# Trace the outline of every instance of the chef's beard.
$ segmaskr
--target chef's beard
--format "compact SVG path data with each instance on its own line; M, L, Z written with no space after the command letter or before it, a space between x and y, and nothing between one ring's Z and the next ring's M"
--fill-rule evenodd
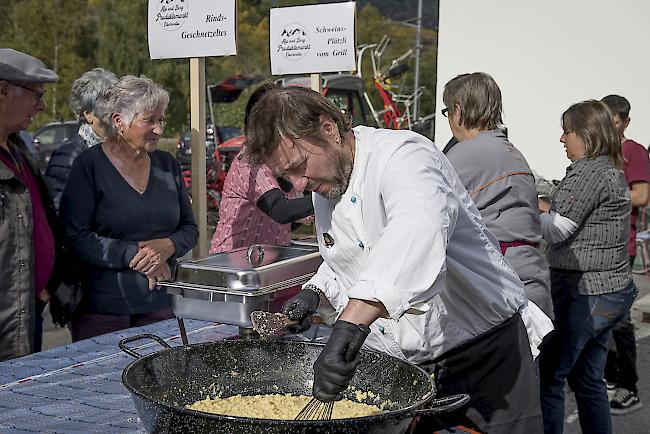
M353 167L353 159L342 150L336 150L333 156L336 160L336 172L332 184L334 186L327 191L320 194L327 199L334 200L339 200L341 196L345 193L348 187Z

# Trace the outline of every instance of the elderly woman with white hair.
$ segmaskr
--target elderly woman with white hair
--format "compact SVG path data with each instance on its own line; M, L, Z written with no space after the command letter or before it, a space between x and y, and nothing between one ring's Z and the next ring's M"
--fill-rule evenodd
M82 304L71 320L72 337L75 341L126 328L143 325L172 317L170 296L156 289L156 281L169 279L177 257L182 256L196 244L198 233L179 165L170 154L156 149L163 127L165 110L169 102L168 92L146 77L124 76L110 88L99 111L99 119L106 132L105 142L84 152L75 161L62 197L60 215L66 243L81 262L84 297Z
M96 113L98 104L100 103L109 87L117 81L117 77L113 72L100 68L95 68L84 73L73 82L70 100L70 105L81 124L76 136L53 152L45 172L44 178L50 190L55 207L58 213L60 199L74 161L83 151L103 141L105 132L99 121Z

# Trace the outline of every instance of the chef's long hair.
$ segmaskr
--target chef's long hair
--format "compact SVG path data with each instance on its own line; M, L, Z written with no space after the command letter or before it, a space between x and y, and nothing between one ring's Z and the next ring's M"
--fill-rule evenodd
M348 114L344 114L330 99L308 88L296 86L267 90L257 103L251 109L246 127L247 138L246 143L248 157L258 163L265 163L269 161L283 139L294 140L300 138L309 140L318 147L327 148L341 144L341 138L351 130L351 119ZM324 135L321 126L325 118L330 119L336 126L338 133L333 141Z

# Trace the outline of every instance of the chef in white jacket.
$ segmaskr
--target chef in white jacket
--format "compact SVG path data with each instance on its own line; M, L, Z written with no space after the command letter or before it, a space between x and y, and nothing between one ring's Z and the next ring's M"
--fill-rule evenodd
M489 433L542 433L537 376L533 361L542 338L553 328L550 321L525 295L522 283L500 253L498 241L488 232L475 205L447 159L427 138L412 132L359 127L351 129L348 118L325 97L308 89L294 87L269 91L252 110L247 130L248 156L267 165L290 180L296 188L313 190L319 251L325 261L310 281L283 308L292 319L304 320L315 312L323 295L339 314L332 335L314 366L314 396L325 401L339 400L355 371L360 343L366 348L381 351L435 371L440 396L467 392L472 400L450 423L461 423Z

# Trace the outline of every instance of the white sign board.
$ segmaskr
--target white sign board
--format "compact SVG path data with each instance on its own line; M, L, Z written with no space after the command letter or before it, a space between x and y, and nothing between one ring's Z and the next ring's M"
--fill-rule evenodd
M148 7L148 38L150 55L150 59L203 57L236 55L236 0L149 0Z
M270 49L271 71L273 75L350 71L356 69L355 16L356 3L352 2L337 3L279 8L270 9Z

